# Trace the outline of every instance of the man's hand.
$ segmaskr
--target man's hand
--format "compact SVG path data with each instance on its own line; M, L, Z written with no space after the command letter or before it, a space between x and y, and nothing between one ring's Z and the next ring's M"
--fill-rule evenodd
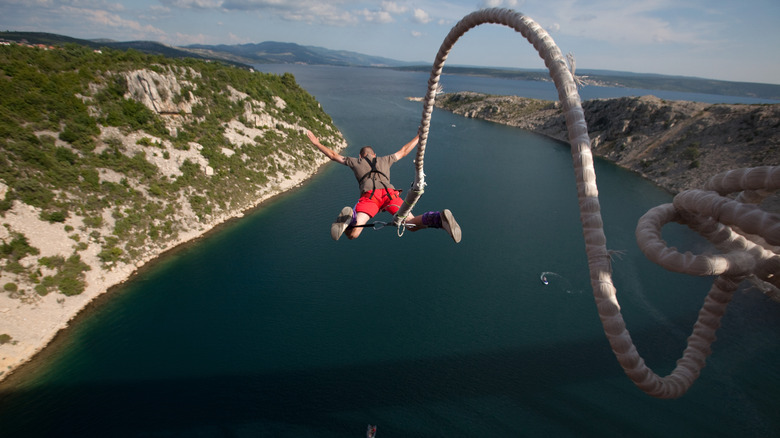
M309 130L307 130L307 135L312 143L325 155L332 160L340 163L345 165L345 158L331 149L321 144L317 137Z
M312 131L308 130L307 131L307 135L311 142L316 145L319 144L319 140L318 139Z
M403 146L400 150L395 153L396 159L397 161L404 157L412 151L417 145L419 141L419 133L413 139Z

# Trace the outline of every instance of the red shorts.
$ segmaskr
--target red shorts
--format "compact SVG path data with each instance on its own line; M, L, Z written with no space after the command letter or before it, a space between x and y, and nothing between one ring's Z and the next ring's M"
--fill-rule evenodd
M355 210L356 214L362 212L369 215L369 217L373 217L380 211L386 211L394 215L399 209L403 203L403 199L399 196L401 192L396 190L377 189L373 191L373 197L371 191L362 193L360 198L356 205Z

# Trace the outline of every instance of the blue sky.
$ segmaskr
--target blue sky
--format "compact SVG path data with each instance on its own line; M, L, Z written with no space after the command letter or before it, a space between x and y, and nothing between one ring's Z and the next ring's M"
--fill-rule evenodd
M0 30L41 31L87 39L108 38L119 41L146 39L173 45L204 44L234 44L280 41L351 51L403 60L431 63L449 29L466 14L484 7L509 7L525 14L548 30L562 51L575 54L578 69L603 69L700 77L724 80L780 84L780 0L406 0L384 1L348 0L0 0ZM447 65L471 65L528 68L545 68L529 43L511 29L498 25L483 25L468 32L456 45L447 61Z

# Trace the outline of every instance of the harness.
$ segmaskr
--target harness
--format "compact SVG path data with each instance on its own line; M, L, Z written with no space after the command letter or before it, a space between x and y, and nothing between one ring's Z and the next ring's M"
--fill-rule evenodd
M362 176L359 180L359 184L362 184L364 180L373 174L378 174L385 177L386 180L389 181L389 177L381 171L377 170L376 165L376 155L370 160L366 160L372 169ZM384 182L380 180L380 182L385 189L388 194L389 199L393 199L393 192L389 188ZM373 198L374 193L376 189L376 179L372 177L372 189L370 194L369 199Z

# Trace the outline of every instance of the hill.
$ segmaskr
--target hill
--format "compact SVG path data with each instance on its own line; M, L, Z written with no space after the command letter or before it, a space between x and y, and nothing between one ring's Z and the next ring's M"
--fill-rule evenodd
M171 58L191 58L223 62L246 68L251 66L222 57L210 57L194 52L152 41L135 41L119 42L108 40L84 40L61 35L42 32L23 32L7 31L0 33L0 41L8 41L33 45L52 46L62 47L69 44L87 47L96 50L106 49L125 50L132 49L146 54L159 55Z
M756 98L780 101L780 85L742 82L727 81L690 77L598 70L576 69L577 76L584 85L608 87L633 88L648 90L658 90ZM550 82L549 72L545 70L539 70L454 66L444 66L443 73L450 74L491 77L507 79ZM430 72L430 66L415 65L394 68L405 71Z
M193 45L185 46L184 49L206 56L225 59L229 59L249 64L280 64L295 63L329 65L346 66L361 66L382 67L407 65L408 63L387 58L340 50L333 50L312 46L302 46L294 43L274 42L269 41L255 44L225 45Z
M222 222L238 216L272 196L293 187L312 175L327 159L312 148L305 133L308 128L338 151L346 144L316 100L297 84L293 75L270 75L191 58L180 59L104 48L101 52L73 44L48 50L22 45L0 45L0 190L0 367L0 379L39 350L91 300L132 275L138 268L168 250L200 236Z
M723 171L736 168L780 165L780 104L766 105L733 105L661 100L653 96L589 100L582 103L594 153L623 167L635 171L673 193L688 189L699 188L711 177ZM495 96L469 92L441 95L436 101L437 107L465 116L518 127L568 143L565 120L557 102L509 96Z

